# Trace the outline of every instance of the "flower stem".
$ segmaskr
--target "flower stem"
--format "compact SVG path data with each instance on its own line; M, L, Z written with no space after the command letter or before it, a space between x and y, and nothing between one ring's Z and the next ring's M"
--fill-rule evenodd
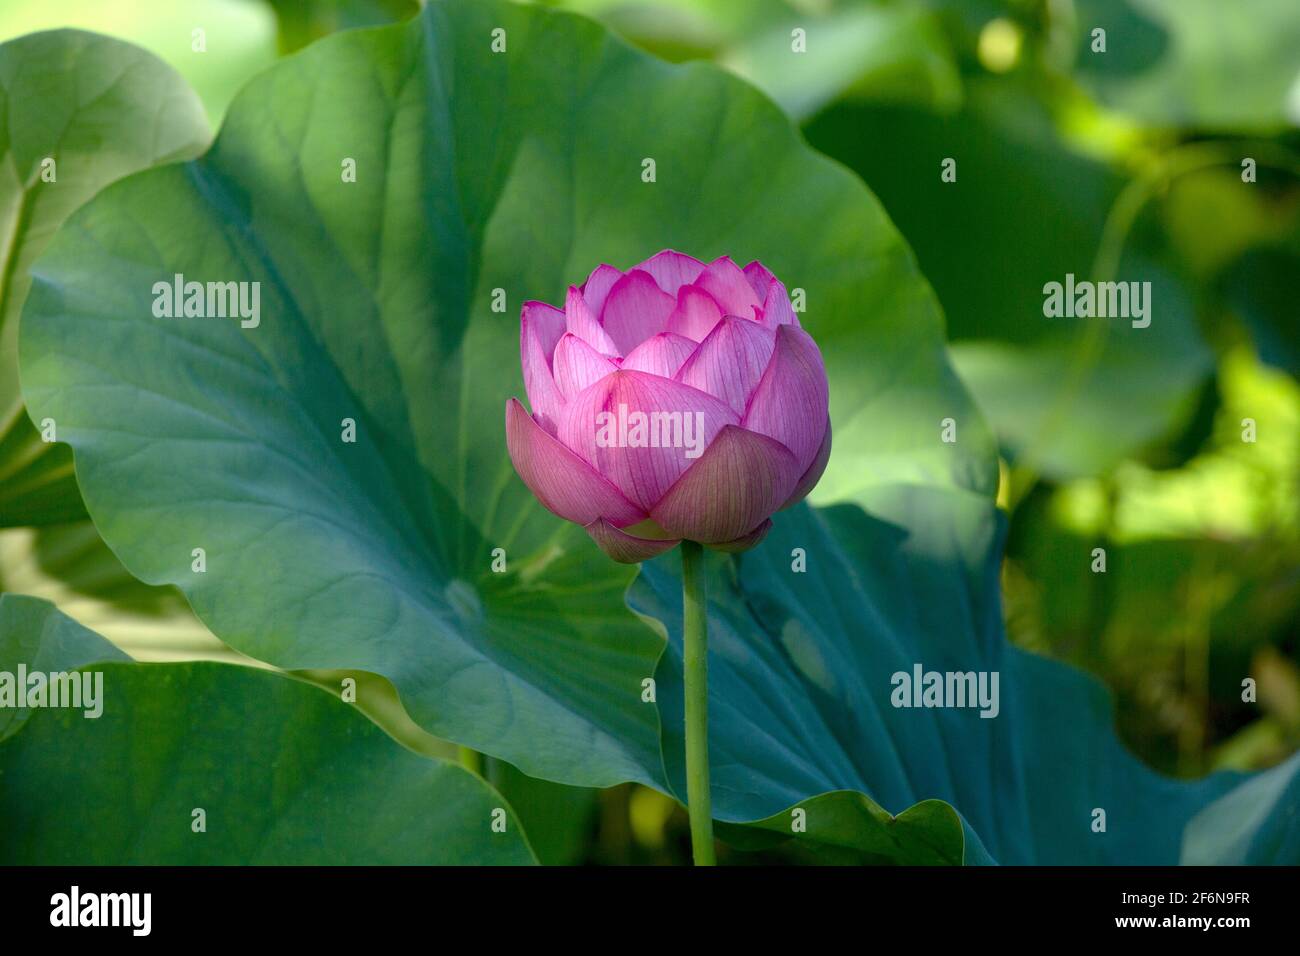
M696 866L712 866L716 864L712 822L708 756L707 620L702 548L697 542L682 541L685 714L687 800L694 859Z
M458 755L460 764L467 770L479 776L483 776L483 759L481 754L472 748L461 746L458 749Z

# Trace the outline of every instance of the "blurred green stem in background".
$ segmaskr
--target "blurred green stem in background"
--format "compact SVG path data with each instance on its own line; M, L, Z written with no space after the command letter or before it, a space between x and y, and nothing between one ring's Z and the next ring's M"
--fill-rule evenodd
M682 541L683 578L683 615L687 802L695 865L712 866L716 864L713 836L708 758L707 671L707 632L706 597L702 569L702 547L696 542Z
M1175 180L1188 174L1216 167L1239 169L1242 156L1254 157L1260 166L1286 172L1300 178L1300 159L1291 150L1259 140L1245 140L1235 142L1191 143L1176 147L1153 160L1145 171L1129 182L1117 198L1108 213L1090 277L1095 283L1113 281L1117 276L1126 241L1140 213L1152 199L1164 193ZM1009 507L1011 512L1037 482L1040 474L1040 451L1047 437L1059 429L1101 358L1110 326L1105 322L1093 321L1084 325L1070 370L1039 430L1039 437L1020 454L1010 476Z

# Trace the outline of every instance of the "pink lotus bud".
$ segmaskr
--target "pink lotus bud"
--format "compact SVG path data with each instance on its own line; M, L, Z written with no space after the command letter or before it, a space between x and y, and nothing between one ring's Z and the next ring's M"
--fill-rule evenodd
M570 287L563 310L538 302L524 303L521 319L521 361L531 416L515 398L506 405L507 444L515 469L543 505L558 516L583 525L598 545L615 560L632 563L652 557L687 539L724 551L743 551L758 543L770 527L770 514L802 500L821 478L831 451L827 379L819 348L800 326L782 283L757 261L741 269L727 256L706 264L667 249L625 272L601 264L581 287Z

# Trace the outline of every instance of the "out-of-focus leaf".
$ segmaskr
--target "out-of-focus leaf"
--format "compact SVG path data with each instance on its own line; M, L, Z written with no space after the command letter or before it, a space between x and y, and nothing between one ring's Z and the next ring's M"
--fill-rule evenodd
M1196 330L1191 294L1171 271L1129 239L1113 280L1150 282L1150 327L1136 329L1128 318L1048 318L1044 313L1046 283L1091 280L1107 214L1122 183L1101 164L1066 150L1035 103L986 85L974 87L966 110L949 117L909 110L839 104L813 121L805 131L814 146L851 166L876 191L915 249L945 308L956 365L998 433L1009 459L1028 462L1053 479L1100 473L1153 442L1178 432L1195 410L1197 395L1211 368L1212 355ZM956 182L941 179L942 165L947 158L956 161Z
M17 365L18 319L29 289L31 265L65 219L106 184L146 167L195 156L207 143L208 131L201 105L177 73L145 51L116 40L75 31L40 33L0 45L0 466L0 528L74 520L85 515L66 445L46 443L28 418L20 396Z
M276 53L276 25L271 9L257 0L15 0L7 0L0 8L0 41L39 31L73 27L130 41L160 58L183 76L201 100L213 128L218 125L236 91L252 76L275 61ZM148 135L140 136L148 144Z
M1228 5L1217 0L1076 0L1077 39L1076 75L1105 104L1153 125L1191 127L1219 131L1266 131L1300 122L1300 4L1283 0L1238 0ZM1106 52L1092 52L1094 29L1106 30Z
M796 119L808 116L839 96L878 101L914 103L944 109L953 108L961 99L961 80L949 45L933 14L922 4L856 0L834 0L814 5L791 0L581 0L564 0L563 5L599 18L636 45L673 61L711 57L761 88Z
M831 377L836 452L818 493L846 495L885 481L992 491L997 480L991 440L943 355L941 315L905 244L860 182L807 147L779 111L756 90L711 65L669 66L623 46L594 23L566 14L500 3L432 3L414 24L330 36L265 73L236 100L214 149L200 161L136 176L109 189L70 222L42 262L23 322L24 388L38 414L55 416L76 452L81 489L107 543L143 581L177 584L206 624L230 646L285 669L362 669L391 679L411 717L429 732L507 761L529 775L590 787L634 780L665 787L657 712L641 695L663 645L628 612L622 597L633 572L606 560L581 530L546 513L517 478L504 450L504 400L521 394L516 309L525 298L555 299L602 259L627 266L663 247L763 261L807 296L805 323L821 345ZM174 277L260 282L260 324L245 330L236 319L155 318L153 283ZM938 440L943 417L961 422L958 444ZM512 314L492 312L493 289L505 289ZM491 52L491 30L507 29L508 53ZM644 157L657 158L656 182L641 181ZM356 183L341 178L342 158L356 159ZM494 548L505 549L507 572L492 571ZM343 442L343 419L356 421L356 443ZM205 549L206 571L193 571L193 549Z
M419 11L420 0L265 0L275 12L278 31L278 46L282 53L292 52L324 36L342 29L383 25L410 18Z
M1261 360L1300 378L1300 241L1290 244L1272 245L1249 250L1230 266L1223 279L1225 295L1247 326Z
M1287 172L1268 165L1256 166L1257 182L1243 182L1240 161L1241 145L1211 143L1186 149L1202 149L1207 156L1214 150L1224 159L1221 164L1207 165L1183 174L1168 184L1159 200L1161 226L1167 236L1171 252L1187 265L1189 273L1199 282L1208 284L1232 262L1256 245L1272 243L1282 239L1295 222L1295 202L1282 199L1288 186L1296 185Z
M263 670L211 663L152 665L99 661L89 673L102 678L102 715L88 718L79 709L37 709L19 732L0 745L0 862L6 865L525 864L535 861L517 818L498 792L454 763L410 754L340 700L311 685ZM0 623L25 629L16 637L0 632L0 642L50 642L51 632L85 642L85 632L47 606L42 615L22 602L16 620L7 596L0 605ZM493 827L494 816L505 822L504 833Z
M837 7L822 17L798 16L786 18L725 50L719 61L766 91L796 120L810 116L839 96L883 102L905 102L942 109L953 109L961 100L961 80L946 41L928 12L914 7L862 3ZM794 30L803 30L803 50L794 50Z
M1245 343L1225 352L1219 368L1223 404L1215 416L1210 441L1180 468L1161 472L1129 461L1105 479L1079 480L1031 495L1018 506L1004 583L1008 601L1008 628L1014 642L1081 665L1103 677L1118 695L1121 735L1158 767L1187 773L1224 760L1232 766L1266 766L1290 751L1283 739L1252 738L1260 745L1220 756L1221 737L1270 711L1278 695L1259 693L1259 703L1242 700L1242 680L1249 676L1264 683L1257 658L1272 643L1287 646L1300 611L1300 509L1295 487L1300 471L1300 386L1289 376L1261 365ZM1242 420L1253 420L1256 441L1242 441ZM1092 571L1098 546L1105 549L1105 573ZM1247 749L1262 759L1246 760Z

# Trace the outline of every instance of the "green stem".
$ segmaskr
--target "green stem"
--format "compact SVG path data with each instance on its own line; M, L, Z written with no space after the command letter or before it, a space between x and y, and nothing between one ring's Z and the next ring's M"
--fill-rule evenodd
M467 770L479 776L483 776L483 761L482 754L472 748L461 746L458 749L458 755L460 764Z
M697 542L682 541L685 714L687 800L694 859L696 866L712 866L716 864L712 822L708 759L707 672L707 623L702 548Z

